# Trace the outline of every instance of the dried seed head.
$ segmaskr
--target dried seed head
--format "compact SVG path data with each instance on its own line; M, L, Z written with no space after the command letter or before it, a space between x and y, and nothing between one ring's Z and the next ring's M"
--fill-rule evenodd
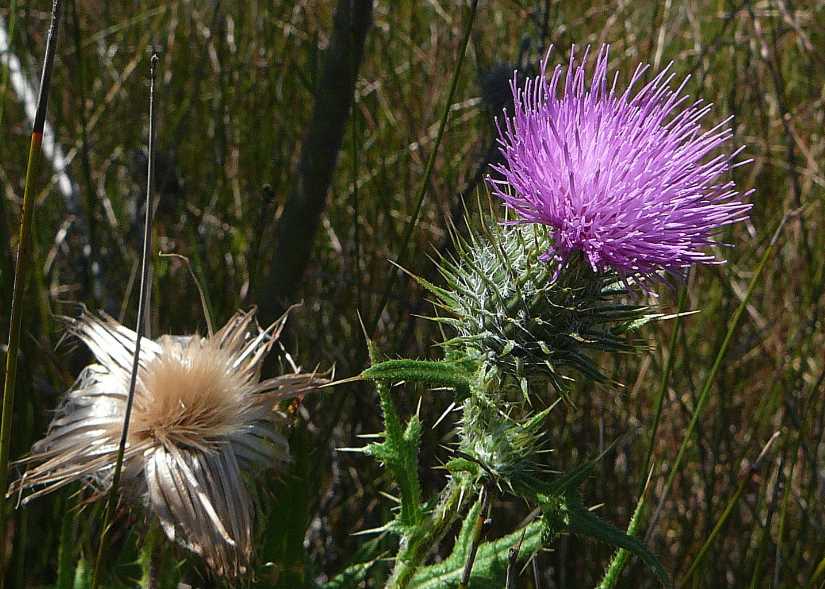
M123 465L123 491L144 504L158 518L168 538L203 556L215 573L232 577L244 573L252 556L252 502L241 472L255 473L281 466L289 460L288 443L283 435L284 415L277 409L280 402L315 389L324 381L313 374L294 373L260 381L261 364L280 334L283 319L264 330L258 328L253 313L238 313L219 331L209 338L165 336L141 342L138 379ZM136 334L108 317L86 315L72 324L71 330L89 347L98 361L85 368L59 408L46 436L33 446L32 453L21 462L29 468L10 488L10 494L36 489L22 503L77 481L105 491L111 484L127 398Z
M232 370L230 354L213 343L195 335L184 346L168 337L161 342L161 353L147 364L144 378L136 393L129 438L133 445L149 438L159 443L173 443L181 447L208 449L225 437L239 431L245 422L245 411L250 407L244 392L244 381Z

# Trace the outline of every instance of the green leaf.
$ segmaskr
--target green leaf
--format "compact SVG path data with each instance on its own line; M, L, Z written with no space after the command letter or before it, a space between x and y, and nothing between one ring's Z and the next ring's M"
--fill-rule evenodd
M77 563L74 578L74 589L88 589L91 585L91 571L83 558L80 558Z
M423 383L429 385L442 385L455 387L463 390L469 387L471 374L466 367L454 362L398 359L384 361L374 365L362 372L361 377L370 380L376 380L392 382L405 381Z
M74 585L73 573L74 569L74 557L76 549L74 542L74 537L75 523L77 519L76 513L66 505L61 526L59 539L58 560L58 572L56 589L71 589Z
M627 550L637 556L651 569L663 586L671 588L672 584L668 574L653 553L638 539L631 536L600 518L584 507L577 498L568 497L567 504L567 514L569 518L569 528L571 532L590 537Z
M348 567L341 573L320 586L323 589L346 589L355 588L360 583L365 580L370 570L377 561L372 561L354 564Z
M519 548L517 563L523 564L541 548L546 529L543 521L534 521L524 528L492 542L486 542L479 546L469 584L474 589L500 589L504 586L511 548ZM410 585L412 589L438 589L458 586L464 569L467 548L459 542L466 529L474 520L467 516L457 543L457 548L450 557L439 563L420 569ZM471 533L471 529L466 531L468 538Z
M287 470L272 490L271 496L262 496L260 504L267 509L261 514L263 522L259 529L266 530L256 547L260 562L273 562L275 567L262 567L257 572L260 582L256 587L286 587L303 586L307 576L305 570L307 562L303 540L311 518L310 513L311 489L318 484L318 470L315 466L318 459L311 443L311 436L305 423L301 422L292 431L289 441L292 459Z

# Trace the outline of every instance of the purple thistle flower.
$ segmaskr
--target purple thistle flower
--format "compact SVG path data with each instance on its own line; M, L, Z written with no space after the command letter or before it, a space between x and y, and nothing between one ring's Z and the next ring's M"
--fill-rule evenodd
M588 88L584 65L576 63L574 48L566 71L558 64L549 78L545 75L549 53L542 63L542 74L519 86L515 75L510 85L515 99L515 115L498 124L500 149L506 162L492 167L502 178L489 179L492 191L521 217L515 223L540 223L551 228L554 244L544 259L556 258L561 269L575 251L581 251L595 271L616 270L622 277L653 275L661 270L680 275L692 264L719 262L704 250L717 243L712 239L717 228L746 219L751 205L742 202L733 182L725 179L729 171L741 163L732 162L741 149L729 154L717 152L733 135L727 120L706 131L699 124L712 107L682 94L687 79L674 91L670 85L675 75L667 67L634 93L648 66L639 65L625 91L617 91L618 73L608 80L608 47L602 47Z

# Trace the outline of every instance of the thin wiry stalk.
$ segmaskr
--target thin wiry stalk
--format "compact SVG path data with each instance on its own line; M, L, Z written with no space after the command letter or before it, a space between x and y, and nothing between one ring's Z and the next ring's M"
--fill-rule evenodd
M777 430L771 437L762 449L758 457L748 469L741 474L739 484L734 494L729 501L716 523L713 529L703 544L685 575L680 581L679 586L685 585L690 577L695 573L708 551L712 546L720 532L730 516L747 486L751 481L753 475L759 468L770 447L780 434Z
M733 315L728 326L727 331L714 360L713 364L704 382L691 419L687 428L659 500L657 507L651 520L648 532L648 538L655 527L657 521L676 476L679 471L688 446L692 439L717 374L720 369L740 320L749 302L769 259L773 252L782 230L789 216L785 214L781 220L762 256L745 294Z
M663 407L663 402L668 390L675 356L675 352L678 336L682 321L682 314L685 309L687 297L687 284L680 291L677 304L677 314L668 348L668 356L666 360L658 393L656 404L655 412L643 468L641 472L645 474L649 470ZM642 489L647 485L643 482ZM641 496L642 490L639 491Z
M62 195L68 215L79 215L80 211L77 199L77 189L67 170L69 162L61 144L56 140L55 129L44 119L41 143L42 155L49 163L53 171L53 177L49 184L35 195L35 200L40 203L53 186ZM39 98L39 93L25 71L23 63L16 53L11 50L11 40L0 22L0 54L3 54L11 92L17 99L23 109L25 116L33 126L37 117ZM76 227L76 231L85 235L85 228ZM77 223L82 224L78 218Z
M393 266L379 305L367 333L373 337L384 309L394 288L399 266L404 266L406 262L408 247L413 231L417 223L433 170L436 156L445 131L446 125L456 89L463 61L465 56L478 6L478 0L473 0L466 23L462 42L456 66L452 78L448 94L441 117L437 134L425 168L424 174L418 191L416 207L407 225L401 241L401 247Z
M141 341L144 335L145 324L143 320L149 285L148 277L150 264L149 255L151 247L152 213L152 199L154 175L155 77L159 58L157 52L153 51L150 62L149 125L148 148L147 182L145 206L144 235L141 265L142 265L136 326L135 348L123 424L111 486L107 499L103 525L92 580L92 589L98 589L100 581L100 573L103 553L115 510L119 485L133 404L139 365Z
M11 316L6 357L5 378L2 411L2 421L0 425L0 489L4 494L7 487L9 455L17 369L17 357L19 353L22 319L23 299L29 268L32 262L30 251L32 217L34 204L33 183L38 174L44 126L61 13L62 0L54 0L46 47L46 52L36 113L31 136L24 191L23 206L20 224L16 265L12 297ZM5 554L5 507L0 503L0 554ZM0 588L3 584L2 573L0 569Z

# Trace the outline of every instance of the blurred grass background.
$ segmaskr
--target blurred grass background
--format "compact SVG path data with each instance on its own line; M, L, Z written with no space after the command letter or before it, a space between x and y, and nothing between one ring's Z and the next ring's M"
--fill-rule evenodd
M357 71L353 111L345 116L337 162L313 238L311 217L292 217L289 231L311 245L306 266L287 267L300 243L283 240L279 221L306 182L302 152L313 125L321 125L320 138L336 135L313 104L348 93L346 80L327 78L335 1L138 3L71 0L67 4L47 116L68 159L69 190L60 190L52 169L44 162L35 219L33 273L28 290L12 456L19 457L41 436L59 399L89 355L73 343L58 345L62 332L55 315L76 313L75 301L134 322L145 155L148 46L160 47L156 248L188 257L205 287L209 305L218 323L242 306L259 305L264 323L289 304L304 301L290 318L288 341L304 368L335 366L340 377L364 368L366 349L358 315L373 323L411 214L458 57L466 4L444 0L375 2L361 60L354 51L341 54ZM659 502L667 474L729 321L781 217L791 212L722 367L684 465L647 536L652 548L677 580L689 569L745 477L748 482L689 584L701 587L798 587L810 582L825 556L825 334L823 328L825 265L825 135L825 5L815 0L708 0L648 2L481 1L449 120L407 258L410 271L436 279L429 254L450 247L446 227L475 205L487 164L495 157L493 116L506 104L512 70L534 71L547 45L557 45L551 61L566 61L569 46L610 42L612 63L625 81L640 60L661 68L673 59L676 76L692 75L687 91L714 103L713 122L732 116L736 139L753 162L734 171L742 190L754 188L752 220L726 233L728 264L697 270L687 284L687 307L702 312L683 319L653 455L652 503ZM259 523L260 586L293 586L339 572L367 542L357 531L382 525L391 506L380 470L367 457L335 451L382 427L373 391L354 383L305 400L291 437L296 461L280 481L271 480ZM561 469L618 441L586 488L585 498L607 519L624 528L643 484L647 438L675 321L647 328L652 353L626 358L610 368L625 387L576 389L572 404L554 413L551 464ZM80 556L92 556L98 525L74 488L15 512L8 527L7 579L12 587L52 586ZM23 106L6 75L3 79L0 169L0 333L7 334L12 269L30 128ZM415 316L432 311L419 287L402 276L378 322L376 338L383 351L396 356L432 356L433 325ZM172 258L155 258L150 333L205 331L199 297L185 266ZM543 587L593 586L608 560L611 548L566 536L538 560ZM0 17L29 82L37 86L51 3L19 0L0 7ZM133 574L139 514L123 512L110 567L123 584ZM435 465L447 458L450 418L426 432L421 464ZM503 503L494 510L494 535L514 529L521 507ZM447 406L448 400L423 392L422 419L431 426ZM653 586L655 581L636 563L623 578L625 586ZM774 431L782 432L756 470L747 469ZM420 474L431 491L443 484L443 471L427 469ZM673 312L678 293L662 287L659 302ZM408 390L400 400L412 412L419 398Z

